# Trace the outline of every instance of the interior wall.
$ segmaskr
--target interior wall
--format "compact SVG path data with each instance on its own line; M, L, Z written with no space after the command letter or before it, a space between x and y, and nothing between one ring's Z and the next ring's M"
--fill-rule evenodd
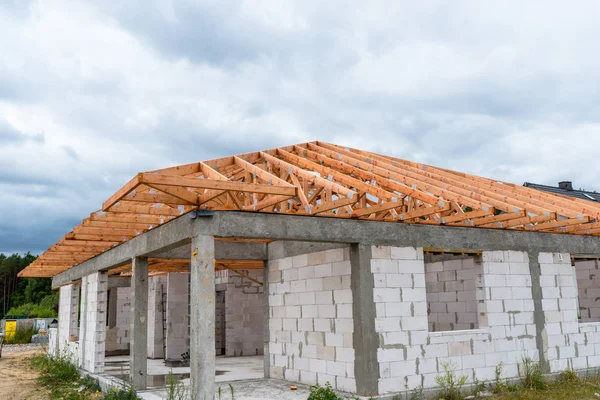
M226 285L221 284L216 286L221 286L219 289L218 287L216 292L215 315L215 348L217 356L226 355L226 324L225 326L226 318L225 314L226 312Z
M108 318L109 322L107 327L105 351L109 354L114 353L120 353L129 351L130 346L131 326L132 320L131 299L130 295L131 291L130 287L116 287L109 289L109 301Z
M225 317L226 343L225 347L227 356L239 356L260 355L264 354L264 315L263 286L260 285L233 272L229 271L225 296ZM241 272L259 281L263 281L263 270L243 270Z
M425 274L427 297L428 324L430 332L476 329L478 325L476 290L476 278L482 274L482 263L471 256L457 256L449 254L443 255L425 255Z
M600 322L600 262L597 260L582 260L575 262L575 269L577 282L579 303L579 310L580 322Z

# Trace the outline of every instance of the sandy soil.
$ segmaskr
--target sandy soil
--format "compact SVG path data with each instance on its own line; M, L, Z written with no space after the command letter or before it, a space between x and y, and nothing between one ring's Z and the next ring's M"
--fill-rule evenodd
M31 368L25 358L38 354L43 350L27 350L25 351L3 352L0 362L0 398L4 398L14 400L46 400L50 399L48 392L45 388L40 387L35 380L38 375L37 371Z

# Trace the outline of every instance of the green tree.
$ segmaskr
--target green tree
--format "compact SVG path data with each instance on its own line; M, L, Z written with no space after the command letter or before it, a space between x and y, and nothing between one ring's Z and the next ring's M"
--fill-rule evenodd
M48 278L18 278L17 274L36 259L37 257L28 252L22 255L17 254L7 255L0 253L0 317L4 317L9 308L27 303L28 299L35 303L39 302L45 297L51 294L50 281Z

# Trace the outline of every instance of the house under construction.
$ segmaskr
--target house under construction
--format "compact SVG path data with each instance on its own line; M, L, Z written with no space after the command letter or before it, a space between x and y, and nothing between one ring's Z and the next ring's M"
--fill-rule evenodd
M503 378L517 377L517 363L525 356L539 361L544 373L600 368L600 273L600 204L319 141L172 167L138 174L20 274L24 277L53 277L53 286L60 289L59 329L50 341L52 353L67 352L85 371L102 376L117 375L142 390L152 385L152 372L166 365L189 365L190 387L196 398L212 398L222 362L232 371L240 365L253 365L230 378L273 378L308 384L330 382L335 389L367 396L390 395L421 387L432 388L447 362L461 374L483 381L494 380L496 364L503 362Z

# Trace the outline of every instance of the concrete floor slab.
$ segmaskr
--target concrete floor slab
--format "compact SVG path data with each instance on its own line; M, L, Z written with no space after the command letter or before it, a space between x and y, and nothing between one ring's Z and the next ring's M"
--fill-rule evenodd
M303 385L296 385L298 389L294 391L290 390L290 382L268 379L255 379L253 380L247 380L231 382L236 400L304 400L308 398L310 392L308 387ZM139 392L138 396L145 400L162 400L167 398L167 392L164 388L160 390L152 390ZM226 385L217 383L217 390L220 386L222 394L221 399L228 400L232 398L228 382ZM219 399L217 391L215 398Z
M253 379L264 379L264 373L263 364L264 360L264 356L249 356L245 357L216 357L216 375L215 380L217 383ZM169 372L172 372L176 379L180 380L188 387L190 383L190 367L167 367L162 359L148 359L147 366L148 388L160 388L166 386ZM127 381L129 372L129 356L111 356L105 358L105 374L117 377L123 380Z

